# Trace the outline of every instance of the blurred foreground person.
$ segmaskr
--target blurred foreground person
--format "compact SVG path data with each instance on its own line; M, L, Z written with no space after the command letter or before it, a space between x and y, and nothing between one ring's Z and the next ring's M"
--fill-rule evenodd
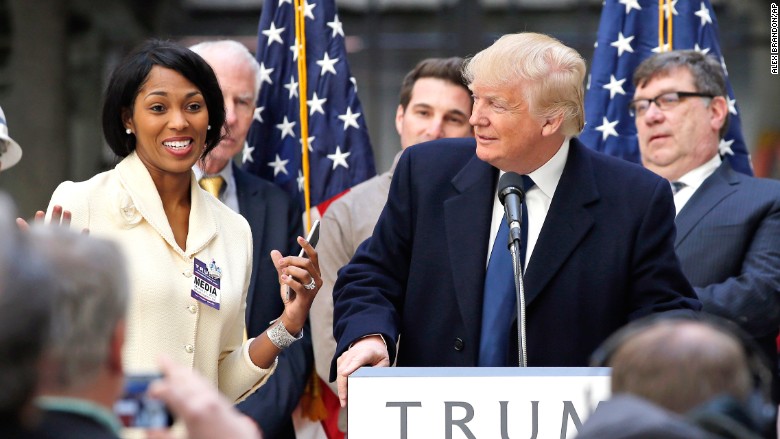
M586 420L577 438L681 437L742 438L762 438L773 429L774 409L770 397L771 374L764 358L753 341L742 335L728 322L711 319L699 320L675 318L650 318L627 326L614 334L594 353L591 366L612 366L612 399L601 403L593 415Z
M0 192L0 273L0 390L0 438L34 438L33 428L41 417L33 404L43 369L43 354L49 333L52 302L50 292L58 283L46 261L30 251L26 236L19 232L13 222L15 208L9 197Z

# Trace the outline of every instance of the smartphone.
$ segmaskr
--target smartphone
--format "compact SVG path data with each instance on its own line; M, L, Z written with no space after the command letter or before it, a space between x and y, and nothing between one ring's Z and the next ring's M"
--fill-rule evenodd
M310 244L311 246L316 248L317 243L319 238L320 220L315 220L308 234L307 233L306 239ZM295 298L295 292L288 286L286 289L286 300L289 301ZM308 255L302 247L299 252L298 257L308 258Z
M320 220L315 220L306 238L306 239L310 244L311 246L316 248L317 243L319 238ZM308 256L302 247L298 255L300 257L308 257Z
M123 396L114 404L114 412L125 428L157 429L170 427L173 423L173 416L163 402L148 396L147 391L151 382L161 377L160 375L150 374L131 374L126 376Z

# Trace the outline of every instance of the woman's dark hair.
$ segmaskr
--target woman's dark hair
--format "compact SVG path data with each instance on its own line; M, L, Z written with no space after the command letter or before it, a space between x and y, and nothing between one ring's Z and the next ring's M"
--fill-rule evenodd
M146 81L150 72L155 65L177 71L196 86L204 97L211 129L207 131L204 151L201 158L205 157L221 140L221 129L225 121L225 112L223 96L216 77L212 69L201 57L190 50L173 42L157 40L149 40L127 55L114 70L106 88L102 113L102 121L104 137L115 154L121 157L126 157L136 149L136 136L127 134L123 119L124 111L132 111L135 98Z

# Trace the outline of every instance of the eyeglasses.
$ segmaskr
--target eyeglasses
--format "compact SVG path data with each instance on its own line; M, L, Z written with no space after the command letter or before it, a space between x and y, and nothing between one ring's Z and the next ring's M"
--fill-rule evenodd
M662 111L667 111L673 109L680 103L682 99L693 97L713 98L714 96L709 94L694 92L685 92L680 91L676 92L670 92L659 95L652 99L637 99L630 102L628 110L630 115L633 117L642 117L649 108L651 103L655 103L658 108Z

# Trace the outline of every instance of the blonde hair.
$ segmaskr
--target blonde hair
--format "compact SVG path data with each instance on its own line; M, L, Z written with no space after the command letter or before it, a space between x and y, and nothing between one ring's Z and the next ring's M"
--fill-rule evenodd
M464 70L464 77L470 85L477 79L482 84L492 87L523 87L530 112L537 117L543 118L564 117L561 130L564 135L573 136L579 133L584 125L584 91L583 86L586 69L585 62L578 52L550 36L536 33L506 34L488 48L483 50L467 61Z

